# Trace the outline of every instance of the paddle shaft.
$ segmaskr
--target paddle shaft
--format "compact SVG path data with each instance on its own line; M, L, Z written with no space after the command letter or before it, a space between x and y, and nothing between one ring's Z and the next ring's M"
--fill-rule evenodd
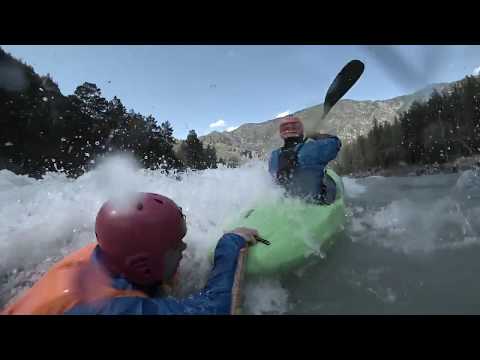
M232 297L231 308L230 315L241 315L242 291L242 285L246 266L246 262L248 255L248 246L246 246L240 250L239 256L237 261L237 265L235 273L234 282L232 289Z

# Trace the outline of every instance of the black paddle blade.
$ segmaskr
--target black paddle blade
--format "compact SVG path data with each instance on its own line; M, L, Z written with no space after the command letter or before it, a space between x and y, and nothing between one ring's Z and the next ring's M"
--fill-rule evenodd
M324 106L324 111L322 119L328 114L331 109L346 93L356 82L360 77L364 70L364 64L359 60L353 60L346 64L343 68L338 74L330 86L325 97Z

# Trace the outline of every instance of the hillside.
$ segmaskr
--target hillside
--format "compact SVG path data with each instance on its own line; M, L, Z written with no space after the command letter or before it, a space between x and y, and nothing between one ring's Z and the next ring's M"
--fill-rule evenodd
M306 131L321 131L334 132L345 142L349 142L366 133L372 128L374 117L380 122L393 122L396 116L407 110L414 101L427 101L434 88L441 91L454 84L442 83L429 86L412 94L398 97L389 100L365 101L341 100L332 110L323 123L319 122L323 111L323 104L317 105L294 113L303 120ZM216 148L218 157L226 159L233 158L242 159L242 153L250 152L255 156L263 158L273 149L281 145L281 140L278 134L278 127L279 119L273 119L263 122L245 124L230 132L213 132L200 138L205 145L210 144Z

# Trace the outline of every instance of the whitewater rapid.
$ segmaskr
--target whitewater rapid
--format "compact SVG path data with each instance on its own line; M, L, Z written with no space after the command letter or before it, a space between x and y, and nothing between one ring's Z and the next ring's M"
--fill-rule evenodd
M273 185L263 162L252 162L241 168L223 168L184 173L179 176L162 172L140 169L130 157L116 156L105 161L92 171L76 179L70 179L60 173L49 173L40 180L14 174L6 170L0 171L0 273L4 279L0 289L2 300L18 292L19 284L17 273L22 272L35 277L60 257L95 240L94 223L96 214L103 202L110 198L136 191L160 193L171 198L181 207L186 216L188 230L185 240L188 246L181 267L181 274L186 282L185 289L200 288L207 276L210 266L207 254L224 232L229 222L242 211L249 209L258 199L272 199L281 197L281 191ZM29 286L33 281L27 281ZM33 272L27 271L34 268Z
M226 225L241 212L250 209L257 201L279 199L283 192L272 182L265 162L253 161L239 168L221 168L175 175L141 169L129 157L115 156L99 164L95 169L76 179L70 179L60 173L49 173L39 180L17 175L5 170L0 171L0 307L29 287L56 261L66 254L95 240L94 223L96 214L104 200L134 191L157 192L172 198L186 213L188 230L185 240L188 246L181 264L180 277L184 285L177 292L181 296L203 287L210 268L208 252L227 229ZM409 256L424 256L439 251L478 246L480 208L478 171L468 171L458 175L442 175L414 178L393 178L373 177L365 179L344 178L347 200L347 227L339 246L330 250L339 260L333 269L320 265L306 273L298 273L299 282L270 278L247 283L245 289L247 313L349 313L348 309L338 309L346 290L342 288L330 308L324 297L322 283L311 276L325 277L325 271L331 271L338 278L330 285L330 294L338 282L356 286L365 287L365 291L381 299L381 304L398 304L401 297L393 283L380 284L387 265L374 267L375 258L356 268L344 268L345 264L354 262L349 256L359 256L359 251L363 251L365 260L381 247L382 257ZM362 285L377 280L378 286ZM313 295L315 299L310 305L305 305ZM356 245L360 250L351 251Z

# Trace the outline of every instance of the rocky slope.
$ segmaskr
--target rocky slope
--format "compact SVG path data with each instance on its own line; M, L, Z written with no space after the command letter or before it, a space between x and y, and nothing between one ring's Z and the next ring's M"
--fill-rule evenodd
M387 100L373 101L363 101L343 100L338 103L323 122L320 121L323 111L323 104L298 111L294 114L303 120L306 131L325 131L337 134L345 142L349 142L366 133L372 128L375 117L380 122L393 122L396 116L407 110L415 100L420 101L427 101L434 88L441 92L454 84L442 83L429 86L415 93ZM227 158L245 159L250 153L256 157L264 158L274 148L280 146L282 142L278 134L278 124L281 119L272 119L264 122L245 124L230 132L219 132L215 131L205 136L200 137L205 146L210 143L216 148L218 158L229 159Z

